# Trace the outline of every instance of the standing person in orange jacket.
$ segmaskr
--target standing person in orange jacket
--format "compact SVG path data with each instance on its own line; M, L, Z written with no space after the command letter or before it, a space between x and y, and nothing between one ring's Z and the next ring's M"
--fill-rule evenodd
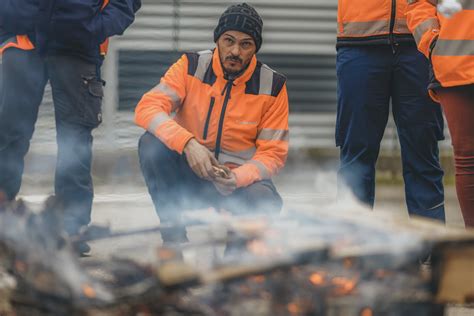
M82 227L88 225L90 221L93 196L93 187L91 173L92 151L92 130L101 123L101 106L104 83L100 75L100 68L106 52L107 37L120 34L133 22L135 14L141 4L140 0L0 0L0 55L2 62L0 69L0 190L4 192L9 200L13 200L19 192L24 165L24 158L28 151L46 84L49 80L52 89L55 115L56 138L58 146L55 179L55 195L64 205L64 228L69 235L77 235ZM89 248L85 243L80 245L78 251L82 253L88 252Z
M437 11L438 0L408 0L407 17L409 28L413 33L419 49L430 61L434 75L429 86L431 96L441 103L446 116L454 150L457 194L466 226L474 228L474 89L474 0L460 1L464 9L451 17L447 17Z
M139 149L141 168L156 209L162 223L171 223L179 220L179 212L185 209L213 206L235 212L279 212L283 203L270 178L285 165L288 149L288 100L285 77L258 61L255 55L262 43L262 20L253 7L244 3L230 6L222 15L214 32L214 38L217 48L211 51L185 54L172 66L154 89L144 95L135 112L135 122L148 131L140 138ZM185 230L162 232L163 242L186 241ZM215 168L224 168L229 173L221 176L214 173Z
M428 64L423 55L418 52L413 38L407 26L405 16L406 0L339 0L338 15L337 59L338 99L336 135L336 143L340 148L340 158L339 181L346 184L360 201L373 207L375 196L375 165L379 154L380 146L389 115L390 100L400 142L407 209L412 214L445 221L444 204L443 173L439 161L438 141L443 138L443 119L441 110L439 105L430 100L425 88L428 83Z

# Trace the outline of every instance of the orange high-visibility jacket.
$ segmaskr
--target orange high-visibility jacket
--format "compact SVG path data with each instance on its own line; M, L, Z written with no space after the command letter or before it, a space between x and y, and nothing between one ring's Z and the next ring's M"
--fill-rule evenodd
M350 45L385 44L390 44L402 42L413 42L413 38L407 26L405 15L405 10L407 5L406 0L338 0L338 35L337 46Z
M409 27L413 33L419 49L424 55L431 59L435 77L442 87L448 87L472 84L474 83L474 0L468 0L460 1L463 5L463 10L452 17L448 18L437 12L437 0L408 0L407 17ZM430 91L433 98L435 98L433 91Z
M232 82L225 80L217 49L196 53L188 53L183 55L168 71L157 86L143 96L135 111L135 122L156 136L171 149L181 154L189 139L194 138L215 154L219 162L230 166L236 176L238 187L248 186L256 181L269 178L275 174L284 166L287 157L289 140L288 119L289 110L286 83L286 78L258 61L254 56L245 72ZM177 113L172 119L171 112Z
M16 48L24 50L31 50L35 48L33 44L27 35L18 35L14 36L3 43L0 43L0 56L4 51L5 49L10 48ZM107 38L100 46L100 51L102 55L106 55L108 49L109 41ZM110 0L103 0L102 9L104 9L108 4Z

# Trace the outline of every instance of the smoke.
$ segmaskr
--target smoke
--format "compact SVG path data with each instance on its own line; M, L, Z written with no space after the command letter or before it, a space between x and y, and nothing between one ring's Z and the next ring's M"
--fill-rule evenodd
M88 300L104 304L112 300L113 295L99 283L89 278L79 263L77 256L72 250L64 238L55 212L60 211L53 208L58 206L51 204L51 199L46 202L44 209L41 213L32 213L21 201L9 203L0 203L0 241L2 266L12 272L22 285L32 290L28 293L35 293L31 299L42 305L52 304L54 299L64 300L75 305ZM85 287L90 289L89 293L84 291Z

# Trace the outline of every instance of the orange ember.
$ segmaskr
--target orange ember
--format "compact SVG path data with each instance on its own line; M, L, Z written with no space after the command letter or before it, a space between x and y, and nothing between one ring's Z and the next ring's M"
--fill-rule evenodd
M287 306L287 308L291 315L297 315L301 313L302 312L300 306L296 303L289 303Z
M261 256L266 256L271 254L272 253L271 249L267 247L267 246L263 241L259 240L254 240L248 243L248 249L254 254Z
M363 311L360 312L360 316L373 316L373 312L371 308L367 307L361 310Z
M84 284L82 288L84 295L89 298L94 298L96 297L96 293L94 289L89 285L88 284Z
M324 276L322 274L318 273L314 273L310 276L310 280L313 285L321 285L325 283Z
M251 280L256 283L263 283L265 281L265 277L262 275L259 275L251 277Z
M158 251L158 255L159 259L164 260L171 260L176 258L176 252L171 249L163 248L159 248Z
M349 279L342 277L335 277L332 281L332 283L338 287L336 290L336 294L340 294L342 295L347 294L353 291L356 286L356 279Z
M353 267L354 263L353 259L351 258L345 258L343 262L344 267L347 269L349 269Z

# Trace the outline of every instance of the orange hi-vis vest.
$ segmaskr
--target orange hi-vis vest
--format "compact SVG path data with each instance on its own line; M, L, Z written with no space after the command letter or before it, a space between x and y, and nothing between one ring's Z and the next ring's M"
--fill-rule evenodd
M438 0L408 0L407 17L409 27L413 33L419 49L424 55L431 59L434 73L436 79L442 87L450 87L463 85L474 84L474 0L465 0L461 1L463 10L449 18L444 16L437 11ZM433 98L436 99L435 93L430 91Z
M33 44L27 35L17 35L11 38L10 38L5 42L0 44L0 55L8 48L16 48L24 50L31 50L35 48ZM101 55L106 55L107 53L109 43L109 39L106 39L100 46L100 51ZM110 0L104 0L101 9L103 10L108 4Z
M407 5L406 0L339 0L338 5L338 44L340 39L354 40L367 40L368 44L370 38L374 39L382 37L386 37L390 34L399 35L411 35L407 25L405 15L405 10Z
M135 111L135 123L156 136L171 149L181 154L189 139L194 138L214 153L220 163L225 164L232 168L237 180L237 187L247 186L256 181L272 178L284 165L287 157L289 140L288 119L288 98L285 78L257 60L254 55L246 71L232 82L225 79L217 48L213 51L185 54L170 68L157 86L143 96ZM174 111L176 116L171 116Z

